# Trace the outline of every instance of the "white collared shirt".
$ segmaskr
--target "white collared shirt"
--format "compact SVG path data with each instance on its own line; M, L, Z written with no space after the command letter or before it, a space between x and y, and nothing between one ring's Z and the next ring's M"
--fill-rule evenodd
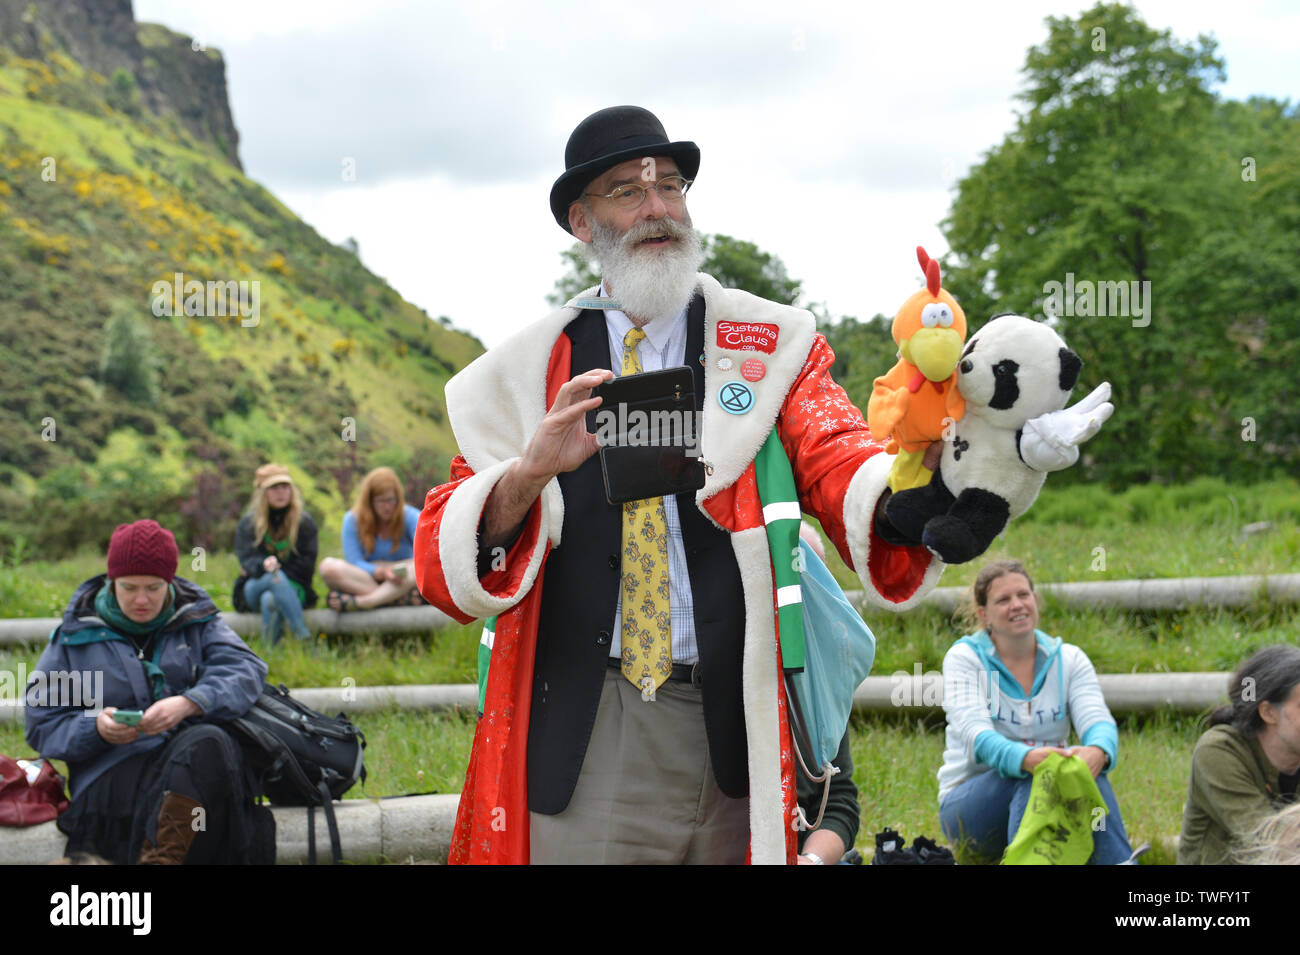
M670 583L670 628L673 663L693 663L699 660L693 613L693 598L688 573L680 520L675 497L669 494L663 498L668 539L668 556ZM677 316L655 319L641 327L646 336L636 347L643 373L686 365L687 309L683 308ZM609 309L604 311L612 361L611 368L616 376L620 375L625 335L635 326L623 311ZM620 586L610 652L611 657L621 657L621 614L622 590ZM607 298L608 293L602 282L599 295Z

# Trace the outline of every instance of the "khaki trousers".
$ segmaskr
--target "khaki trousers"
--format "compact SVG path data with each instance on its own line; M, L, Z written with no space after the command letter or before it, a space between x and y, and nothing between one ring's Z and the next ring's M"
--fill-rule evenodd
M654 701L647 701L616 669L608 669L593 730L573 796L564 811L556 815L530 814L530 853L533 864L742 864L748 847L748 798L729 798L717 788L705 734L701 688L685 682L667 681L657 690Z

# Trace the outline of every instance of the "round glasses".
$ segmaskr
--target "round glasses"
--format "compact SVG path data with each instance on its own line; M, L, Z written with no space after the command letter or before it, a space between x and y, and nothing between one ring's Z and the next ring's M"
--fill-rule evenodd
M693 181L674 174L647 186L636 183L623 184L617 187L611 192L607 194L584 193L584 195L608 200L620 209L629 210L638 208L644 201L649 189L656 189L664 204L674 204L682 201Z

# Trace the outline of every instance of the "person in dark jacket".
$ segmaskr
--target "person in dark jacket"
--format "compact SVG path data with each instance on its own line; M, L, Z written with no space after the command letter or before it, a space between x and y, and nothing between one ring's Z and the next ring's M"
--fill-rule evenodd
M235 550L242 572L232 591L235 609L241 611L261 610L262 618L262 638L271 646L279 641L283 622L287 621L291 632L300 639L311 639L302 610L315 605L317 597L312 585L318 548L318 535L315 523L303 507L301 492L293 483L287 468L277 464L265 464L256 471L254 491L246 512L236 528Z
M74 594L28 684L25 711L27 742L44 756L68 762L71 805L57 825L69 837L66 853L92 853L118 864L270 863L274 861L274 823L268 811L253 804L252 784L239 744L220 724L243 715L260 696L268 668L222 620L216 606L199 586L176 576L178 552L173 535L150 519L116 528L108 550L107 573L84 582Z

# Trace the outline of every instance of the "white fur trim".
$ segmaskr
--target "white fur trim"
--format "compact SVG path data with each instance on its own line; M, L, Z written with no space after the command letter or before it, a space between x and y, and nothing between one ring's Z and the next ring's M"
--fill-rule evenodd
M459 449L474 472L482 472L506 460L521 457L546 412L546 374L552 349L565 326L580 313L576 308L563 307L536 321L479 357L447 382L445 391L448 415ZM552 481L543 493L545 522L543 528L553 545L559 545L564 513L558 482ZM593 294L595 288L582 294Z
M745 639L743 655L743 697L748 748L751 854L752 864L785 864L785 808L782 803L776 650L776 634L772 606L773 599L770 555L765 530L760 527L737 532L731 538L741 575L745 607Z
M752 461L774 425L778 413L807 359L816 335L816 321L808 311L768 301L736 289L726 289L710 276L700 273L698 287L705 300L704 355L705 380L701 432L701 456L713 469L696 498L698 504L734 484ZM777 345L773 354L750 350L729 350L718 347L716 327L719 321L760 322L778 327ZM730 415L717 404L718 389L730 380L747 384L754 393L754 404L746 414ZM745 360L757 358L767 367L763 379L748 383L740 373ZM725 356L733 362L729 372L720 372L716 362Z
M895 459L894 455L878 453L867 460L856 472L845 495L843 516L848 546L855 567L864 587L865 598L873 606L895 612L905 611L917 606L937 584L946 565L933 555L920 585L912 596L901 602L890 601L879 593L871 579L869 569L870 533L877 503L886 486L886 479Z
M444 576L448 591L457 608L463 613L474 618L484 618L507 611L526 595L536 579L546 544L546 533L540 533L517 592L507 597L495 597L483 589L478 578L478 530L484 506L494 487L517 459L510 459L485 469L462 483L453 493L445 507L438 540ZM548 510L549 493L542 496L542 530L550 525Z

